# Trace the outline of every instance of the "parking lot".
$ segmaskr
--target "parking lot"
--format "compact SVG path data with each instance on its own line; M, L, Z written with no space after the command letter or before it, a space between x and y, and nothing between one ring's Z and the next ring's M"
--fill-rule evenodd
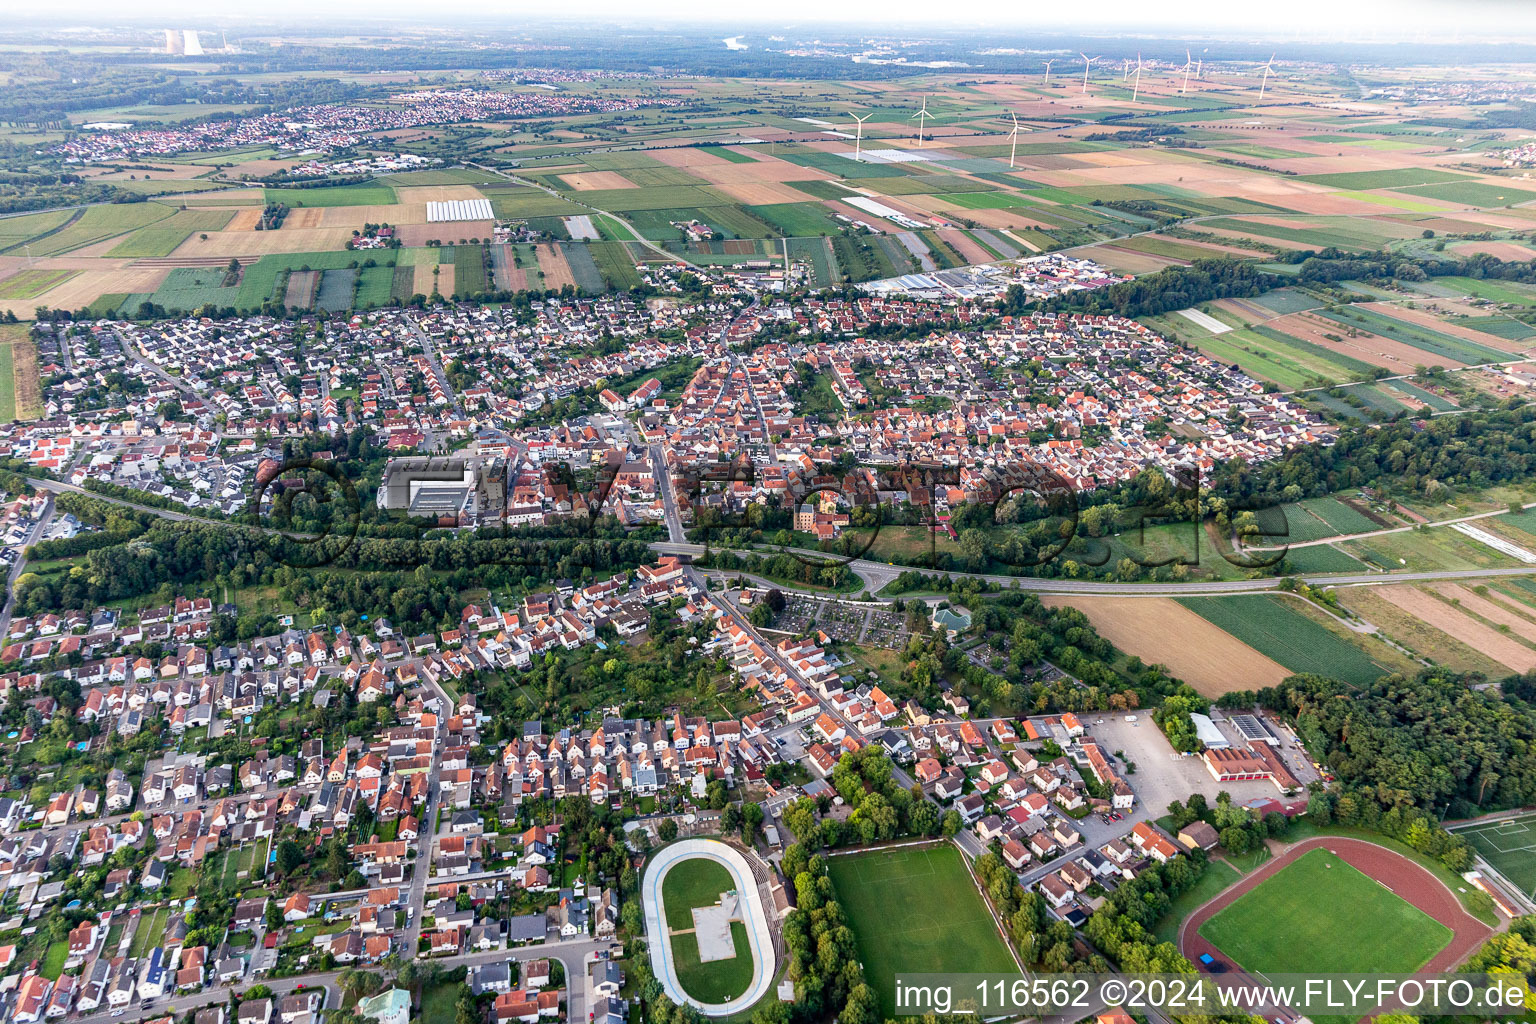
M1111 754L1123 751L1124 757L1137 766L1137 772L1124 776L1135 792L1138 803L1145 806L1152 817L1163 816L1172 800L1185 801L1192 793L1200 792L1213 802L1218 793L1226 790L1237 804L1258 798L1277 798L1281 795L1274 785L1264 781L1219 783L1210 775L1202 759L1197 756L1183 756L1174 751L1147 711L1132 712L1136 722L1126 722L1126 714L1103 713L1102 717L1085 718L1089 735Z

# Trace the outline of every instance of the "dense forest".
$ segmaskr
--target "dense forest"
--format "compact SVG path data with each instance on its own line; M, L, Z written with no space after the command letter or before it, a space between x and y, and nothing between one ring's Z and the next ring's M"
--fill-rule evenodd
M1437 667L1410 679L1397 675L1385 676L1365 691L1355 690L1336 680L1301 674L1257 695L1261 703L1295 718L1299 736L1310 750L1326 759L1349 789L1388 808L1418 808L1454 818L1536 803L1536 710L1524 699L1531 695L1530 677L1521 677L1505 693L1497 689L1470 689L1467 678Z
M145 530L143 519L116 506L77 496L70 505L83 520L104 526L103 533L87 533L54 551L56 556L85 554L83 560L57 571L22 573L16 588L18 614L96 606L125 599L166 602L192 585L208 588L218 602L248 586L275 587L287 601L345 625L355 625L361 615L387 616L409 629L447 628L458 623L459 591L472 588L530 589L556 579L586 580L653 560L645 539L624 532L615 521L577 519L554 525L509 531L505 536L404 539L337 537L328 558L317 564L310 543L234 525L157 520ZM241 621L237 629L241 637L259 635L260 623ZM113 538L103 546L94 546L100 536Z

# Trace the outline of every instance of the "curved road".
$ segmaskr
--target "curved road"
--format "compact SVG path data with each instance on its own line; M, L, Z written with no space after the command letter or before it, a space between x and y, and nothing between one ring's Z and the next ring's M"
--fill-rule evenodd
M1249 580L1199 581L1180 583L1124 583L943 571L864 559L849 559L826 552L796 548L755 549L713 546L670 540L651 543L651 549L663 554L702 555L710 551L729 551L740 556L788 553L821 564L842 564L863 578L873 595L905 570L964 579L977 579L1007 588L1045 594L1087 594L1158 597L1259 593L1278 589L1283 578L1292 578L1317 586L1381 585L1444 580L1483 579L1536 574L1536 565L1504 568L1356 574L1293 574L1288 577L1267 577ZM310 535L183 513L142 504L92 491L66 482L40 478L26 478L31 486L56 493L72 493L150 513L172 521L192 521L301 539ZM669 476L664 470L657 475L663 497L671 498ZM667 524L670 536L678 536L682 531L670 515ZM796 587L781 585L781 590L794 591Z
M759 550L713 547L688 543L657 542L650 545L653 550L668 554L702 555L709 551L729 550L738 555L769 556L780 553L789 553L831 564L841 564L868 580L885 577L885 583L901 572L911 570L956 578L980 580L1010 588L1046 594L1095 594L1119 596L1188 596L1253 593L1277 590L1283 579L1292 578L1314 585L1379 585L1437 580L1493 578L1520 575L1536 575L1536 566L1462 570L1446 570L1394 573L1315 575L1294 574L1287 577L1269 577L1251 580L1199 581L1180 583L1122 583L939 571L861 559L843 560L827 553L802 549L773 549ZM879 589L871 584L871 593ZM796 589L785 585L784 590Z

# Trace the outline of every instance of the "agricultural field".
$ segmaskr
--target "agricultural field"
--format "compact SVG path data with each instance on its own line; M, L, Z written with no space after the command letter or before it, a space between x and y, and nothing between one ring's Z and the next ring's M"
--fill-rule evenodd
M1170 598L1074 596L1043 598L1047 607L1070 606L1084 612L1099 633L1126 654L1137 656L1146 664L1160 664L1203 695L1213 699L1230 690L1253 689L1275 685L1294 673L1221 629L1212 622Z
M1427 363L1436 359L1467 365L1508 361L1514 358L1513 353L1474 343L1425 326L1356 305L1339 308L1336 312L1322 311L1319 315L1342 325L1393 339L1423 351L1428 358Z
M116 204L86 208L78 217L59 230L36 240L30 246L31 256L51 256L83 248L171 218L174 212L167 206L152 202L128 204Z
M81 212L72 210L55 210L0 218L0 253L21 248L24 243L63 226Z
M1343 627L1332 629L1313 620L1295 606L1299 599L1270 595L1246 595L1238 597L1194 597L1177 599L1180 604L1292 672L1325 675L1358 686L1367 686L1388 671L1344 635Z
M391 266L364 267L359 272L355 303L357 307L362 308L387 305L392 297L396 267Z
M1015 972L1014 959L995 928L990 914L954 846L944 845L925 847L910 847L829 857L828 867L837 897L847 915L862 963L880 967L866 976L880 998L882 1020L895 1017L894 975L904 972Z
M388 185L376 184L364 184L333 187L305 188L267 188L263 191L267 203L280 203L291 207L388 206L397 203L396 191Z
M225 287L227 271L222 268L177 267L171 271L162 285L153 294L151 301L168 309L195 310L209 304L219 307L237 306L241 290L237 287Z
M329 312L343 312L352 308L354 292L358 271L350 268L326 269L321 275L319 287L314 300L315 308Z
M622 244L617 242L589 243L586 248L603 279L609 287L625 290L638 286L642 281L635 269L635 264Z
M1404 608L1402 600L1391 600L1376 587L1344 587L1337 590L1337 597L1344 607L1378 629L1383 636L1422 657L1428 658L1455 671L1481 673L1488 678L1502 678L1510 671L1487 653L1452 636ZM1446 608L1443 616L1448 618L1455 613L1455 608ZM1500 646L1508 642L1507 638L1499 637Z
M38 372L36 348L30 338L28 324L0 324L0 422L9 422L15 419L32 420L40 418L43 413L42 395Z
M170 255L195 233L223 230L234 215L233 211L213 208L179 210L169 218L134 232L110 250L107 255L114 257L161 257Z
M460 294L471 295L489 290L490 286L485 267L486 253L485 247L480 245L456 245L451 249L455 278L455 291Z
M56 269L24 269L6 278L0 280L0 298L9 299L27 299L39 296L80 273L78 270Z
M1245 970L1262 974L1298 972L1412 972L1428 962L1452 937L1451 930L1339 857L1325 850L1312 850L1237 899L1202 926L1199 933ZM1286 923L1284 928L1273 927L1278 920Z

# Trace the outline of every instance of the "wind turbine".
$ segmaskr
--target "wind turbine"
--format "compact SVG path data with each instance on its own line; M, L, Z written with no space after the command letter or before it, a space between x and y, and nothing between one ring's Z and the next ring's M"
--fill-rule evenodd
M1135 68L1135 76L1133 90L1133 103L1137 102L1137 97L1139 93L1139 80L1142 68L1142 63L1140 53L1138 52Z
M1045 78L1044 85L1047 89L1049 86L1049 78L1051 66L1055 61L1055 59L1045 60Z
M862 117L855 115L850 110L848 114L857 124L856 147L855 161L861 160L862 124L868 119L873 116L873 112L867 114Z
M910 119L919 119L918 145L923 146L923 132L926 120L932 116L926 109L926 105L927 95L925 95L920 108Z
M1016 114L1010 113L1013 124L1013 129L1010 135L1011 140L1010 159L1010 170L1014 169L1017 141L1018 136L1021 132L1031 130L1020 126Z
M1184 76L1183 85L1181 89L1181 95L1187 93L1190 71L1193 62L1188 48L1186 51L1186 63L1183 68Z
M1273 64L1276 56L1273 53L1271 57L1263 66L1264 76L1261 82L1261 88L1259 98L1260 102L1264 98L1265 90L1267 86L1267 81L1273 72Z
M1122 82L1128 79L1130 67L1130 61L1128 58L1123 60L1122 75Z
M1082 91L1085 95L1087 91L1088 76L1091 65L1099 57L1090 57L1084 53L1080 52L1080 56L1085 62Z

